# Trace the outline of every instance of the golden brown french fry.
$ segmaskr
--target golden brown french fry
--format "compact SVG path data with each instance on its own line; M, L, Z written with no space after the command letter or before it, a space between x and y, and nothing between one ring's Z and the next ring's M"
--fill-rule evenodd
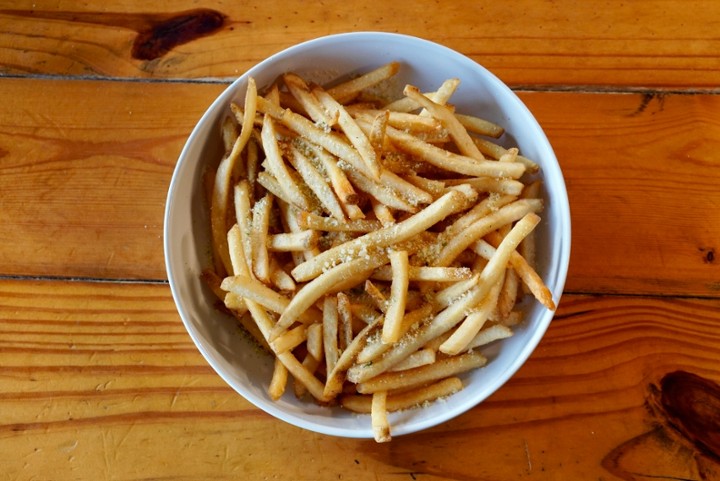
M492 177L470 177L472 178L454 179L447 179L444 181L446 185L468 184L480 192L496 193L515 196L520 196L525 185L520 181L513 179L503 179Z
M353 340L353 319L350 301L349 297L343 292L339 292L337 295L338 325L339 337L338 336L339 347L342 351L346 350Z
M481 135L489 136L494 138L498 138L502 136L504 132L504 128L496 123L474 116L457 113L454 113L456 117L465 128L470 132Z
M409 281L424 282L456 282L460 280L469 279L472 277L473 273L471 269L467 267L440 267L418 266L408 266L408 271ZM384 266L375 270L370 279L384 281L389 281L393 280L393 272L391 266Z
M343 170L339 168L336 157L319 145L308 142L303 142L303 146L311 151L314 156L322 166L325 174L329 179L334 191L341 202L344 204L355 205L358 201L358 196ZM358 217L353 217L348 214L349 219L355 219Z
M331 117L318 100L309 87L303 78L293 73L287 73L283 75L283 80L289 91L302 107L306 114L315 122L328 128L332 127L338 119L335 117Z
M477 352L472 352L453 357L441 359L432 364L419 367L404 371L386 373L358 384L357 388L359 393L367 394L397 389L413 387L435 381L481 367L487 363L487 359L481 354Z
M273 201L273 196L268 194L254 204L252 211L252 218L250 240L252 252L252 270L256 277L266 283L270 283L270 262L268 252L268 234Z
M230 201L231 181L235 166L250 137L252 131L257 99L257 91L254 79L250 77L248 81L245 100L245 113L240 134L234 143L231 151L221 161L216 173L211 204L211 231L213 242L213 253L216 259L224 268L226 273L231 273L229 254L227 250L227 227L228 210Z
M324 395L329 398L333 398L340 394L347 370L362 349L366 343L369 336L378 327L379 319L367 325L354 337L352 341L340 355L332 370L328 373L324 390Z
M387 395L387 391L373 392L371 406L371 424L375 441L379 443L387 442L391 441L390 427L387 416L387 410L386 405Z
M518 178L525 172L525 165L521 163L501 163L489 160L480 160L457 154L423 141L412 135L388 126L386 132L391 141L399 148L421 159L430 164L445 170L471 176L486 176Z
M274 369L270 384L268 389L268 393L271 399L276 401L284 394L288 377L288 373L287 369L277 357L274 363Z
M307 341L306 346L309 354L313 356L314 358L319 360L323 358L324 354L323 326L322 322L317 322L308 326L307 331Z
M307 340L307 325L301 324L289 330L288 330L270 342L270 345L274 353L278 354L290 351L302 343Z
M277 181L281 189L285 193L284 199L304 210L310 210L310 204L292 177L282 155L277 139L277 133L273 119L270 116L266 115L263 122L263 127L261 133L262 142L266 157L265 161L269 172Z
M324 352L326 363L326 371L329 373L333 371L340 353L338 345L338 319L337 300L331 296L325 296L323 304L323 315L322 319L323 327L323 338Z
M401 331L402 321L405 314L405 310L409 280L409 263L407 251L397 250L390 250L389 255L392 273L391 293L385 314L385 318L382 331L382 341L387 344L391 344L397 342L401 335Z
M478 347L483 346L492 342L510 337L513 335L513 331L507 326L500 324L495 324L480 331L470 342L467 347L467 349L474 349Z
M392 372L402 371L425 365L434 363L436 360L436 349L423 348L410 355L387 371Z
M397 62L390 62L376 69L327 89L328 93L340 103L346 103L356 97L361 91L366 90L377 85L383 81L388 79L396 75L401 65Z
M317 231L352 232L371 232L379 229L383 226L379 221L368 219L362 219L339 221L334 218L325 217L302 211L297 214L298 225L302 228Z
M389 393L386 402L386 408L388 412L398 411L414 407L421 406L430 401L449 396L459 391L463 388L462 381L456 377L450 377L435 383L410 390L405 390L396 394ZM371 410L371 404L373 395L346 395L341 397L341 405L345 408L358 413L370 414Z
M267 237L267 248L272 251L287 252L300 252L317 247L319 236L317 230L308 229L296 232L272 234Z
M523 283L535 297L539 301L549 309L554 311L556 307L550 291L537 273L518 252L513 252L509 261L513 268L518 274ZM496 248L481 239L472 246L473 250L479 255L488 259L494 254ZM493 233L489 233L487 237L492 240L495 245L499 245L502 239Z
M507 154L507 149L489 140L477 137L473 137L473 141L481 152L486 155L499 160L503 155ZM516 160L520 163L525 166L527 172L533 173L539 171L539 165L530 159L521 155L518 155Z

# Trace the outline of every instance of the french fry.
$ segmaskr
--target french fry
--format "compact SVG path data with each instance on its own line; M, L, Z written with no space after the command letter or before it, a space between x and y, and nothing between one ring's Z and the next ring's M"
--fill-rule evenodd
M499 138L503 135L504 131L503 127L493 122L473 116L463 114L455 113L455 116L462 125L464 127L470 132L481 135L489 136L495 138Z
M324 353L323 324L320 321L307 326L307 341L306 345L308 353L316 359L320 360L323 359Z
M288 168L283 159L277 139L278 135L272 118L265 115L261 134L262 142L266 157L266 163L270 174L276 179L285 198L291 203L304 210L310 210L310 204L292 178Z
M391 265L392 275L391 293L385 314L385 318L382 331L382 341L387 344L391 344L397 342L400 337L401 333L402 320L404 316L409 282L409 264L407 251L391 250L389 256Z
M341 392L347 369L351 366L357 355L365 345L370 334L378 327L379 319L367 325L354 337L352 341L340 355L332 370L328 373L324 390L325 397L333 398Z
M387 391L373 392L371 406L371 424L373 431L375 441L379 443L388 442L391 440L390 426L388 421L386 404L387 398Z
M387 371L392 372L402 371L425 365L434 363L436 359L436 350L427 348L423 348L410 355L404 360L400 362Z
M314 122L329 128L335 124L337 117L330 116L320 103L307 84L301 77L293 73L287 73L283 75L283 80L290 92L300 104L306 113Z
M430 164L450 172L473 176L486 176L519 178L525 171L525 165L520 163L501 163L488 160L479 160L454 153L426 142L392 127L388 127L385 132L395 146L421 159Z
M500 324L496 324L482 330L468 343L467 348L468 350L483 346L492 342L510 337L513 335L512 330L507 326Z
M346 350L353 340L353 317L349 297L343 292L338 292L337 297L338 323L339 338L338 336L339 347L342 351Z
M355 98L361 91L366 90L392 77L398 72L400 65L398 62L390 62L376 69L327 89L328 93L340 103L346 103Z
M284 394L288 378L288 370L277 357L274 363L274 370L268 390L269 395L271 399L277 401Z
M326 361L326 371L329 373L333 371L337 362L339 356L338 337L338 319L337 300L331 296L325 296L323 304L323 315L322 319L323 331L324 356Z
M316 231L353 232L371 232L379 229L383 226L379 221L368 219L362 219L339 221L334 218L329 218L302 211L298 213L298 224L301 228Z
M357 385L358 392L363 394L374 393L391 390L414 387L455 375L484 366L487 362L487 358L478 352L471 352L459 356L442 359L434 363L403 371L385 373L367 381L361 382Z
M319 236L318 231L311 228L306 228L308 229L296 232L272 234L267 236L267 249L272 251L287 252L300 252L317 247Z
M250 241L252 252L252 270L256 277L266 283L270 281L270 263L267 244L268 234L273 201L273 196L269 193L253 205L252 212L252 217Z
M389 393L386 400L386 410L389 412L394 412L422 405L427 402L451 395L459 391L463 388L462 381L456 377L450 377L435 383L410 390L405 390L400 393L395 394ZM348 410L358 413L370 414L373 395L346 395L341 397L341 405Z
M472 270L467 267L441 267L419 266L408 266L408 273L409 281L424 282L456 282L460 280L468 279L472 277ZM384 266L373 271L371 278L375 280L386 281L392 281L394 274L391 267Z

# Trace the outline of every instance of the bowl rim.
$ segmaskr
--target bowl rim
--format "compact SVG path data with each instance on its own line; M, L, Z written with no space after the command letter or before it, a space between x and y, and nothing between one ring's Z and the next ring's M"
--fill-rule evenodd
M566 281L569 266L571 242L571 226L570 209L565 181L558 161L544 131L528 108L519 98L512 89L482 65L463 54L444 45L422 38L400 33L362 31L340 33L323 36L295 44L277 52L254 65L236 78L224 89L206 109L193 128L178 157L168 189L164 214L163 231L163 246L167 276L175 306L187 331L200 353L218 375L239 394L256 407L290 424L315 432L349 438L372 438L372 429L360 429L321 425L285 411L277 404L258 399L255 395L234 381L214 360L214 354L204 346L188 317L182 296L176 284L176 277L180 276L173 264L174 253L172 215L175 196L181 167L188 162L199 162L189 157L193 145L202 140L209 130L208 119L214 116L218 108L225 108L236 93L236 87L251 76L282 58L338 41L364 41L411 42L457 58L472 65L499 88L508 92L515 102L514 108L524 110L523 115L534 122L546 152L545 163L550 161L555 172L552 197L561 222L555 233L557 254L557 263L551 266L555 280L553 295L559 305ZM549 327L555 313L546 310L532 335L513 361L508 365L497 379L492 390L474 401L464 403L443 411L439 415L412 423L404 424L393 430L393 437L420 431L443 423L471 409L482 402L499 389L512 377L533 353Z

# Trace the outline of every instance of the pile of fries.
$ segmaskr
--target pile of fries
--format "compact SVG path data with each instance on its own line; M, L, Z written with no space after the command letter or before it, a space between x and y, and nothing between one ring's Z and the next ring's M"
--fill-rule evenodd
M275 400L282 396L291 380L295 396L308 396L325 405L338 404L354 412L369 413L375 439L380 443L392 439L387 412L413 407L458 392L463 386L459 374L486 365L487 359L475 348L512 335L512 327L522 320L518 303L524 295L532 296L549 309L555 309L552 295L534 269L534 230L543 206L539 182L523 181L539 170L534 162L496 142L504 128L489 121L455 111L450 100L460 81L451 78L427 94L408 84L401 98L389 101L379 93L402 66L394 62L331 87L317 86L292 73L286 73L260 93L252 77L249 81L243 106L234 104L221 129L226 153L208 182L214 265L202 276L230 312L276 360L268 394Z

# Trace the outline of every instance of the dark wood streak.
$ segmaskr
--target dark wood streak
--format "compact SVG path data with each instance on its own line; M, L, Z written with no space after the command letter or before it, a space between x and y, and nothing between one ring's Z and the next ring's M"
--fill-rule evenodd
M180 411L176 412L158 411L144 411L83 418L71 418L54 421L31 422L25 423L0 424L0 435L8 435L6 433L31 431L46 432L87 426L110 425L129 425L141 423L160 423L171 421L199 422L198 421L238 420L242 418L269 416L258 408L251 408L246 410L212 411Z
M203 8L167 14L141 13L137 14L105 12L85 12L18 10L0 10L0 14L5 15L63 21L75 23L84 23L125 28L136 31L138 35L133 43L131 53L132 57L138 60L153 60L163 56L175 47L214 33L225 25L227 18L224 14L215 10Z
M622 479L630 481L652 478L680 480L717 479L720 474L720 385L698 375L684 371L675 371L665 374L658 384L650 385L647 406L652 416L652 429L619 445L604 458L602 464L606 470Z
M675 371L664 376L660 384L659 398L655 401L669 426L678 432L702 452L720 461L720 386L698 375L682 371Z

